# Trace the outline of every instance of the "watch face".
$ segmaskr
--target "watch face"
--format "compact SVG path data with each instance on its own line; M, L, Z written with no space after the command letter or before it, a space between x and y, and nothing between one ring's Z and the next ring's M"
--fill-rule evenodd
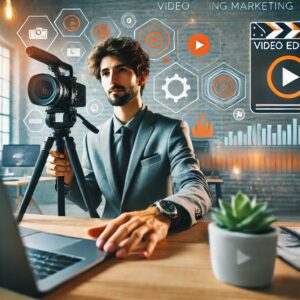
M171 214L176 213L177 211L176 206L170 201L164 200L166 201L161 201L160 204L161 208L165 211Z

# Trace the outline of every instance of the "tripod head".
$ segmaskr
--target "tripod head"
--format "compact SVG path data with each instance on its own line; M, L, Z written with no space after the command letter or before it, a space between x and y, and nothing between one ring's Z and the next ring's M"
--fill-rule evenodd
M47 116L46 117L46 123L48 127L53 129L54 130L61 130L63 129L69 132L70 132L70 128L72 128L76 122L77 118L77 115L81 120L82 118L82 123L90 130L95 133L98 133L99 131L96 127L86 120L83 116L78 113L77 114L77 109L73 107L68 107L68 109L64 108L64 109L52 107L48 107L45 112L46 112ZM60 118L59 116L58 119L56 114L60 114ZM57 120L59 119L60 121Z

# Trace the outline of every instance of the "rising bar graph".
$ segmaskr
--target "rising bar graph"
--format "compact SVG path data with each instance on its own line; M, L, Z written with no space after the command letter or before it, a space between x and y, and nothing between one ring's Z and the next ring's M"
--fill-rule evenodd
M298 125L298 118L293 118L291 123L290 123L285 126L281 124L274 125L268 124L264 126L260 123L247 126L244 131L239 129L237 132L229 131L227 135L224 138L224 146L268 146L272 147L277 146L300 146L300 125Z

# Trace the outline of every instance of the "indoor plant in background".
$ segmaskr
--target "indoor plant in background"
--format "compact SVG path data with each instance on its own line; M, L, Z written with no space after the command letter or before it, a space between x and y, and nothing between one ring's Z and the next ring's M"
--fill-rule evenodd
M251 202L248 196L239 191L231 200L231 205L230 205L219 199L220 209L212 209L212 218L214 222L209 224L209 235L210 253L213 272L216 278L224 282L244 287L255 288L264 287L270 285L272 280L276 253L277 231L270 225L276 220L271 212L267 210L267 202L257 203L255 197Z

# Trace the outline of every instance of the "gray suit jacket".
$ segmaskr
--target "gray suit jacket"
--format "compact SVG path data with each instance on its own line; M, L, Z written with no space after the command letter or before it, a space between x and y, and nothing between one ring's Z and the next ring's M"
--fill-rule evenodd
M118 189L116 178L117 173L113 166L112 148L113 140L112 127L113 123L112 118L99 126L99 133L95 134L90 132L85 136L82 165L91 199L98 208L102 198L106 199L102 217L107 218L114 218L124 212L145 209L159 199L166 199L172 201L185 209L190 217L190 225L194 224L207 212L211 205L211 197L207 183L203 174L200 170L198 162L195 157L188 127L184 121L172 119L146 110L137 132L128 167L123 193ZM78 186L75 180L67 197L86 211ZM169 178L171 174L173 195L168 192Z

